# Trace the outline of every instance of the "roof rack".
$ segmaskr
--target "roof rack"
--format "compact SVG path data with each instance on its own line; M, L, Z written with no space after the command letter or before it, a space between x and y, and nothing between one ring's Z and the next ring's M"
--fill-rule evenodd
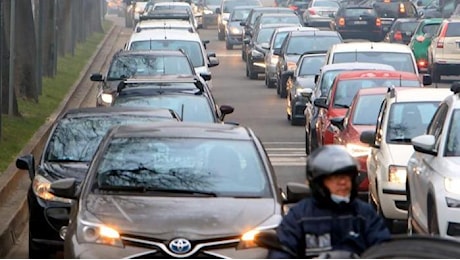
M163 86L168 86L168 84L175 83L193 83L197 89L198 89L202 92L204 92L204 88L203 84L199 78L195 76L194 77L180 78L141 78L143 79L135 78L130 78L126 79L119 84L117 88L117 92L120 92L126 88L135 87L139 85L144 85L153 84Z

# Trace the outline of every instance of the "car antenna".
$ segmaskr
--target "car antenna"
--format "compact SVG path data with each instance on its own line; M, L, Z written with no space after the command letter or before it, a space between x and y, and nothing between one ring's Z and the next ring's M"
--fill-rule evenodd
M359 61L358 60L358 53L356 48L355 50L355 62Z
M399 79L400 87L402 87L402 77L401 73Z
M184 110L184 104L181 104L181 115L180 115L182 120L183 120Z
M149 49L152 50L152 38L150 38L149 43Z

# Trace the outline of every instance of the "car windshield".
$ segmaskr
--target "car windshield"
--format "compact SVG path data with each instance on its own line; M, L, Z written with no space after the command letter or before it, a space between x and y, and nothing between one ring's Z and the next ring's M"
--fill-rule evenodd
M314 1L312 5L314 7L332 7L339 8L340 6L337 2L333 1Z
M275 29L276 28L264 28L259 30L256 41L259 44L264 43L268 43L270 39L270 38L273 33Z
M51 136L44 155L46 161L64 162L68 161L81 162L90 162L100 142L108 130L113 126L138 123L151 122L166 120L172 120L169 118L165 118L149 116L121 115L114 114L112 115L64 118L59 121Z
M334 107L350 107L353 97L355 96L359 89L365 88L388 87L396 86L413 87L420 87L420 81L416 80L393 79L383 78L367 78L363 79L340 80L338 83L334 99Z
M248 17L250 10L251 9L234 9L234 10L231 15L229 20L232 21L244 21Z
M385 94L376 94L374 95L361 95L356 103L352 117L352 124L357 125L375 125L379 112L382 101L384 100Z
M342 42L338 36L315 36L312 35L308 36L295 36L290 38L289 41L286 52L287 55L301 55L306 52L319 51L326 51L334 44Z
M440 102L401 102L399 103L395 103L391 106L388 120L388 124L386 136L386 142L396 144L410 144L412 138L425 133L428 125Z
M264 16L260 17L259 24L299 24L300 22L299 18L297 16L293 15L286 15L284 16Z
M134 107L163 108L173 109L178 114L180 115L183 121L215 123L215 120L213 114L212 107L205 96L195 95L159 95L155 96L118 96L114 101L113 106Z
M191 12L192 11L190 6L180 5L168 5L163 4L159 5L155 5L153 8L154 13L155 11L170 10L180 10L187 11Z
M375 10L379 17L384 18L391 18L412 17L416 17L417 13L417 12L413 6L409 4L405 4L402 2L396 2L386 3L378 2L380 3L375 3L374 6Z
M118 80L124 78L128 78L133 76L144 75L152 76L157 75L194 75L193 68L187 66L188 62L187 57L183 56L164 56L142 55L119 55L111 64L107 78L109 80Z
M415 69L412 53L390 52L373 52L358 51L354 52L338 52L333 54L333 63L359 62L376 63L381 63L392 66L395 70L400 71L404 71L414 73L416 73L416 67Z
M459 109L455 109L452 114L452 116L450 122L449 131L447 135L446 145L445 152L445 156L460 156L460 111Z
M309 57L307 56L303 57L301 62L298 76L309 76L319 74L321 68L324 64L325 59L325 55L321 55L323 56L317 56Z
M243 141L214 139L139 137L119 137L111 139L102 157L95 175L95 188L109 191L130 190L129 188L139 188L143 191L165 191L182 191L181 194L190 191L205 194L213 194L224 197L271 197L266 171L257 148L251 141Z
M187 54L191 61L194 67L199 67L204 66L204 61L202 53L201 46L200 42L195 41L175 40L146 40L142 41L136 41L131 43L130 50L183 50Z

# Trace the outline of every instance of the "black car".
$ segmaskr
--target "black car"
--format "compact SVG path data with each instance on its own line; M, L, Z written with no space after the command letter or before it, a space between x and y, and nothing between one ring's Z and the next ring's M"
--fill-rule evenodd
M94 258L98 259L127 258L163 259L174 258L192 259L219 258L266 258L268 251L251 243L251 236L262 230L275 230L283 216L283 199L274 171L267 154L258 136L249 127L221 124L186 123L169 124L161 122L141 125L115 127L107 134L97 151L81 189L77 192L74 178L52 183L51 188L54 193L73 199L72 215L65 241L64 258Z
M365 39L373 41L379 41L383 38L382 24L381 20L375 10L371 7L349 5L340 7L336 14L334 15L334 19L331 23L331 29L339 32L343 39L348 39L352 38Z
M304 111L307 106L312 106L311 98L315 84L315 79L324 63L325 62L326 52L324 51L317 53L306 53L299 58L295 71L289 71L290 74L286 84L288 93L287 100L287 106L286 108L287 118L291 123L291 125L305 125L305 116Z
M241 22L246 20L250 12L253 7L251 6L241 6L239 7L235 7L231 13L227 22L226 27L225 33L226 49L229 50L233 49L233 45L243 45L243 28Z
M338 32L334 31L293 31L288 33L280 48L276 48L273 54L278 56L278 62L276 66L276 78L277 94L282 98L286 98L287 94L286 83L289 75L284 72L289 71L295 71L299 57L306 52L323 51L328 51L332 45L343 42L342 38Z
M263 13L293 13L295 12L291 9L284 7L253 7L245 20L245 21L240 22L240 25L243 26L243 37L246 38L251 38L253 33L254 25L255 22L257 17ZM247 54L246 44L243 43L242 48L242 58L245 62L246 60L246 52Z
M183 121L214 123L221 123L226 115L231 113L235 110L232 106L224 105L218 106L210 90L206 84L198 78L194 77L147 77L145 78L129 79L120 84L111 106L128 106L156 108L166 108L171 109L177 112Z
M159 50L135 51L122 50L113 55L106 75L104 76L100 73L93 73L90 78L93 81L99 82L96 103L97 106L109 106L113 100L113 96L116 92L118 86L124 79L142 76L175 75L190 76L197 76L194 67L187 55L182 51ZM201 73L201 77L206 80L212 78L210 74Z
M85 178L86 171L100 142L107 131L113 126L128 124L136 124L148 122L180 120L179 116L172 110L164 109L155 110L143 108L93 107L68 110L61 115L55 122L36 168L34 155L30 154L21 156L16 160L16 167L27 171L32 182L28 191L27 199L29 214L29 258L49 258L59 251L63 250L64 241L61 237L68 222L67 217L71 202L70 200L52 195L49 191L51 182L65 178L72 177L79 183Z
M417 8L411 1L397 0L378 0L372 4L378 16L381 20L383 35L385 35L390 29L394 21L399 18L417 18L421 15L418 12Z
M390 29L390 30L386 35L384 39L385 42L395 43L408 44L410 43L412 36L414 33L420 21L418 18L402 18L395 20L395 21Z

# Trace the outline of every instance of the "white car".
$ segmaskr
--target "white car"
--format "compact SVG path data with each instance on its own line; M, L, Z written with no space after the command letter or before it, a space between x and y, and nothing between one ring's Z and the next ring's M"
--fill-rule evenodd
M456 238L460 237L460 177L459 173L460 165L460 84L455 82L450 89L455 93L448 96L439 106L433 117L425 134L412 138L412 144L415 151L409 161L407 168L407 184L409 205L408 220L408 232L434 234L443 237Z
M406 167L409 159L413 152L411 138L425 133L428 125L440 102L451 93L448 89L403 87L391 87L381 105L375 130L365 131L361 134L361 141L370 145L370 151L367 161L367 168L369 183L369 201L384 218L389 227L392 227L393 220L407 220L406 182Z
M188 13L188 14L192 16L191 21L191 22L196 29L200 28L201 26L199 25L192 7L189 3L183 2L174 2L170 1L172 2L163 2L155 3L152 8L148 12L149 14L162 13L169 11L173 12L177 10L178 11L184 11Z
M177 29L182 30L180 29L186 30L192 32L196 32L196 30L194 26L187 20L175 19L150 19L148 20L141 20L138 24L137 22L135 29L133 30L137 33L143 30L164 29Z

